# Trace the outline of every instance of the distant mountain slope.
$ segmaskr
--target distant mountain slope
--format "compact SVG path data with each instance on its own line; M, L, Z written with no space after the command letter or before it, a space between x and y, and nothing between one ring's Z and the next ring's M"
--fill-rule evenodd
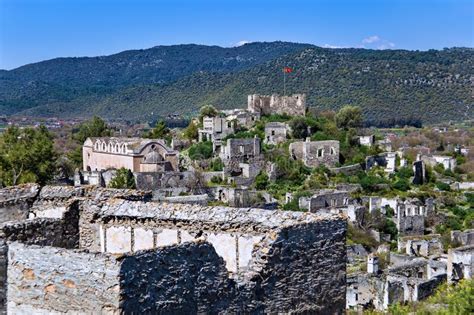
M360 49L328 49L302 44L276 42L271 43L255 43L233 48L227 48L193 45L161 46L145 50L130 51L106 57L88 58L60 58L26 66L7 72L0 72L0 114L22 114L48 116L87 116L95 114L110 118L124 118L128 120L142 120L172 113L192 113L205 104L213 104L221 108L246 107L246 95L252 93L283 93L282 66L290 66L296 70L287 77L287 93L307 92L309 105L330 109L336 109L346 104L360 105L369 120L384 120L392 118L421 118L425 123L473 118L474 110L471 86L473 81L474 49L456 48L439 51L431 50L426 52L395 50L380 51Z
M10 71L0 71L0 114L13 114L35 106L67 103L74 99L79 101L85 97L106 95L121 88L137 84L164 83L172 82L188 75L201 71L222 73L238 71L249 68L275 58L311 46L306 44L278 42L249 44L238 47L227 48L189 44L190 45L159 46L143 50L131 50L108 56L96 57L66 58L58 58L37 63L26 65Z

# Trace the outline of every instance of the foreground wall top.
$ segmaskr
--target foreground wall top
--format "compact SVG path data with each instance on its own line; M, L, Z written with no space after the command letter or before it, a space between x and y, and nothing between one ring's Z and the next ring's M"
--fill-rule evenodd
M213 207L185 204L173 204L153 202L144 203L119 199L111 199L103 205L99 214L102 220L106 221L111 220L116 218L121 219L152 219L156 221L176 221L194 223L198 222L218 226L223 230L235 228L242 230L248 229L261 232L290 226L327 220L337 220L344 219L341 215L337 215L325 213L316 214L304 212L281 211L277 211L249 208L236 208L217 206Z

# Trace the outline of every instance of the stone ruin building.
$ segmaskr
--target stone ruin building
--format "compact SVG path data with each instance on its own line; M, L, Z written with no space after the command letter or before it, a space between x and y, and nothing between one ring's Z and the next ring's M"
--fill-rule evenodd
M311 167L317 167L321 165L324 165L328 167L334 167L339 161L339 141L335 140L317 141L311 141L308 137L305 141L300 141L291 143L289 147L290 155L293 159L297 160L301 160L306 166Z
M463 231L463 232L456 230L451 231L451 241L455 244L457 244L463 246L470 245L474 245L474 229L470 229Z
M463 279L471 279L474 274L474 244L472 244L448 250L448 261L447 274L448 282L457 282Z
M348 208L351 199L348 191L344 191L328 189L324 189L318 191L313 195L309 197L300 197L299 201L299 205L300 209L305 209L309 211L314 213L319 212L324 210L328 211L332 209L343 208Z
M292 116L304 116L306 113L306 94L294 94L290 96L282 96L274 94L272 95L264 95L254 94L248 96L248 111L252 113L257 113L261 115L282 114L286 114Z
M88 186L76 187L62 187L28 185L0 190L0 213L5 220L0 226L1 261L0 284L0 306L4 312L15 314L36 314L97 313L108 314L131 313L317 313L323 314L342 313L345 306L346 286L345 218L338 215L275 211L246 208L206 207L194 205L159 203L150 201L151 193Z
M419 200L413 199L398 202L394 217L395 221L400 236L409 235L423 235L425 228L425 219L427 216L429 208L422 204Z
M203 117L203 128L198 130L199 138L199 142L206 141L211 141L213 144L213 148L214 152L219 152L221 147L222 141L225 137L234 133L234 123L222 117Z
M267 144L273 145L277 145L286 141L289 131L289 127L286 123L276 122L270 122L265 125L265 136L264 143Z
M370 135L368 136L359 136L359 144L362 145L366 146L371 147L375 144L375 137L374 135Z
M395 172L396 168L396 153L392 152L387 152L374 156L370 156L366 157L365 165L365 169L368 170L372 169L374 167L383 167L385 172L390 173L391 173Z
M397 227L400 236L417 235L424 235L425 219L435 212L435 206L433 198L427 198L424 203L421 200L414 198L403 200L400 198L385 198L373 196L367 198L369 205L369 212L379 211L386 216L389 210L393 212L393 220Z
M424 162L424 163L433 167L439 164L443 165L444 169L454 171L457 165L456 160L456 159L450 156L436 155L418 155L416 160L420 160Z
M224 164L224 174L233 182L238 185L250 185L254 179L265 166L265 162L261 150L260 140L257 136L253 138L237 139L228 139L225 146L222 147L220 157Z
M108 137L101 137L97 138L88 138L83 145L83 171L76 171L75 178L75 185L88 184L102 186L106 186L115 174L115 170L123 167L133 172L137 183L137 187L145 189L151 186L160 187L159 180L165 174L173 174L178 176L179 168L179 155L178 151L173 150L167 146L164 140L158 139L124 138Z
M230 110L222 110L222 114L223 112L225 116L226 114L226 120L236 122L238 126L249 128L253 127L258 120L260 120L261 116L260 113L256 112L249 112L248 110L244 109L232 109Z
M389 305L396 303L413 302L422 300L433 294L437 287L446 281L447 271L447 265L445 260L438 255L427 258L407 256L390 253L390 264L387 269L382 270L379 266L380 262L376 255L367 255L367 273L358 272L348 275L347 280L347 284L346 309L361 309L373 307L378 310L386 310Z
M409 256L426 257L437 255L441 255L443 252L443 247L441 241L441 235L437 234L430 234L432 235L409 236L399 237L398 242L398 252L403 253Z

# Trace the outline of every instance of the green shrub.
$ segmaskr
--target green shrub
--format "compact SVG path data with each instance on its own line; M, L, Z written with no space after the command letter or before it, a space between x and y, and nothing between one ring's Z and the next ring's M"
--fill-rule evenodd
M296 117L291 120L289 124L292 131L292 137L296 139L305 139L308 135L308 124L306 123L306 119L303 117Z
M439 190L446 191L451 191L451 188L449 184L442 182L438 182L437 181L436 186Z
M440 174L443 174L445 170L444 166L442 165L444 164L439 163L437 164L433 167L433 170Z
M376 240L365 231L355 227L349 223L348 228L347 240L355 244L360 244L364 246L365 248L372 249L376 248L378 244Z
M267 188L269 182L269 178L267 174L263 172L261 172L256 176L255 181L255 188L258 190L263 190Z
M410 189L410 185L408 181L409 180L404 179L400 179L393 184L392 183L392 188L397 190L404 191L408 191Z
M113 177L109 183L108 187L112 188L125 189L134 189L136 188L135 179L132 172L128 169L122 167L122 168L118 169L114 177Z
M218 184L222 183L222 178L219 176L213 176L210 181L212 182L210 183Z
M211 157L213 153L213 149L212 142L208 141L204 141L206 142L202 142L192 145L189 149L189 157L193 160L207 159Z
M414 174L412 168L408 167L403 167L397 170L396 175L397 176L400 178L408 179L412 176L414 176Z
M217 159L213 159L210 164L210 169L213 171L222 171L224 167L224 164L220 158L215 158Z

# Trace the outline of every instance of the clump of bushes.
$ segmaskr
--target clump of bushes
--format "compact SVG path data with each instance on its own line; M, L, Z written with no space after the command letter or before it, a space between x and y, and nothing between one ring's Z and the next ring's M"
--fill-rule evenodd
M193 145L190 147L188 152L191 159L194 160L208 159L212 157L213 149L212 142L208 141L204 141L206 142L201 142Z

